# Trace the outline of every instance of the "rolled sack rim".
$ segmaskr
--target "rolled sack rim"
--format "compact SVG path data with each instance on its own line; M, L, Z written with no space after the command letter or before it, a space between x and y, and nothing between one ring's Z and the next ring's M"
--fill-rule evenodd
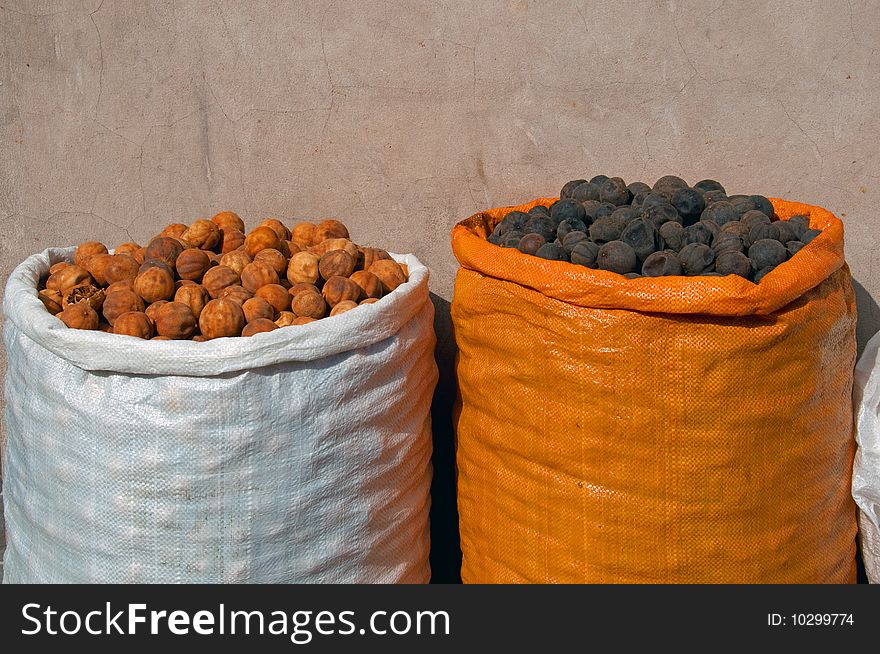
M86 370L152 375L211 376L289 362L308 362L370 346L394 335L420 311L429 298L428 289L429 271L413 254L388 253L393 259L409 267L409 280L377 302L361 306L354 310L303 325L283 328L249 337L225 337L202 342L188 340L170 341L147 341L135 337L69 328L59 319L48 312L38 296L37 286L40 279L55 262L72 261L76 247L50 248L28 257L13 270L7 281L3 303L5 318L24 336L71 364Z
M844 229L842 221L824 208L775 198L769 198L778 217L784 221L795 215L808 215L811 228L822 231L794 257L772 270L758 284L736 275L720 277L646 277L630 279L613 272L589 268L568 262L547 260L495 245L486 240L494 227L510 211L527 211L537 205L549 206L559 198L540 198L522 205L496 208L477 213L457 224L452 231L452 247L454 255L464 269L533 289L551 298L582 307L674 314L701 314L730 316L767 315L779 310L821 283L844 265Z

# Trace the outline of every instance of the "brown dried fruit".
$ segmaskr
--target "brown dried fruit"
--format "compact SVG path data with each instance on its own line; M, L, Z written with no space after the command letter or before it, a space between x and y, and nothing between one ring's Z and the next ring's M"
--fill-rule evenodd
M181 253L176 262L176 271L180 278L187 280L199 281L211 266L212 262L210 257L204 251L197 249L188 249Z
M327 280L322 290L323 297L332 308L341 301L349 300L355 302L359 300L362 292L360 287L350 279L340 276L333 276Z
M166 315L166 330L175 334L175 338L191 338L196 341L307 323L331 315L338 315L361 304L373 303L408 278L407 268L392 261L386 251L376 248L361 248L351 241L347 227L336 219L326 219L317 224L301 221L290 230L278 218L265 219L246 236L244 223L235 212L220 212L209 220L199 219L188 226L181 223L169 224L143 248L134 242L121 243L111 256L104 245L95 241L82 243L74 254L75 265L64 261L53 265L46 280L38 285L39 297L48 311L61 315L69 304L88 304L98 315L98 328L112 332L119 317L130 313L114 331L149 338L144 320L152 321L154 332L160 315ZM198 332L202 318L209 333ZM170 336L158 334L156 340L170 340ZM102 312L108 323L101 322Z
M301 248L305 249L316 243L315 238L315 234L317 228L315 224L306 221L302 221L293 226L290 239Z
M94 241L92 241L83 243L77 247L74 256L74 263L82 268L88 268L85 264L88 259L93 256L99 254L107 254L108 250L104 244Z
M242 272L240 278L242 286L250 292L254 293L260 288L268 284L277 284L279 280L278 276L274 269L264 262L256 260L246 266Z
M319 273L325 280L335 276L348 277L353 273L356 261L350 254L343 250L339 249L335 249L328 252L322 256L319 261Z
M239 285L241 280L238 274L228 266L222 265L210 268L203 277L202 284L208 291L212 298L219 298L224 288L235 285Z
M97 254L88 258L85 262L85 269L91 274L93 278L99 286L107 286L106 273L107 268L114 259L114 255L106 254Z
M165 336L154 336L151 340L169 341L173 339L170 338Z
M207 339L239 336L245 324L245 317L242 308L233 301L226 299L213 299L206 305L199 319L199 325L202 335Z
M136 259L126 254L115 254L104 270L105 281L108 285L119 281L132 280L136 277L140 269L140 265Z
M156 302L155 302L146 307L145 312L148 317L155 322L157 313L160 308L170 302L166 300L161 300Z
M143 300L133 290L122 289L106 294L102 309L103 316L112 326L116 318L124 313L132 311L144 311L145 307Z
M174 268L176 263L177 258L186 248L181 242L174 238L170 237L158 237L151 240L144 250L144 260L158 259L165 262L169 267Z
M66 325L70 328L88 330L96 330L99 326L99 318L97 313L85 302L68 305L64 310L56 315Z
M170 300L174 296L176 289L173 275L164 268L160 267L151 267L139 273L134 282L134 290L147 304L161 300Z
M150 259L146 261L139 267L138 274L140 274L148 270L157 268L163 270L173 277L176 275L173 267L167 265L164 261L156 259Z
M287 290L291 298L296 296L299 293L303 291L309 291L314 292L320 294L320 289L316 285L308 283L303 282L294 284Z
M358 246L348 239L342 238L332 238L325 240L318 244L308 248L308 251L320 257L332 250L341 249L345 251L357 262L359 254Z
M67 267L71 266L72 264L66 261L59 261L51 266L48 272L49 276L50 276Z
M350 279L360 287L364 296L367 298L378 299L382 297L383 293L383 288L381 280L374 274L368 271L360 270L350 275Z
M189 339L195 334L197 321L196 317L188 305L181 302L173 301L163 305L156 313L155 325L156 331L159 335L166 336L174 340L182 340Z
M279 250L269 248L261 251L252 259L255 261L260 261L267 264L274 269L277 275L281 276L285 276L288 263L288 258L283 255Z
M222 229L222 238L220 252L224 254L234 251L243 246L245 241L245 234L241 231L229 228L231 229Z
M278 249L281 241L273 229L265 226L256 228L247 235L245 241L245 249L252 258L260 251L269 248Z
M292 297L285 288L279 284L268 284L257 289L255 296L265 299L277 312L289 310Z
M84 284L92 283L93 279L87 270L75 265L68 265L50 276L46 282L46 288L52 290L63 292L72 287Z
M360 248L360 255L358 261L358 269L369 270L373 263L380 260L390 260L391 258L387 251L377 248L372 248L366 247L364 248Z
M253 297L253 294L240 285L233 285L224 289L220 297L233 301L240 306L242 306L244 302Z
M177 290L174 297L174 301L188 306L197 320L205 306L211 300L210 295L204 286L193 284L194 285L182 286Z
M133 286L134 278L128 278L113 283L107 286L105 290L105 295L108 295L113 292L120 290L128 290L133 291Z
M331 311L329 315L332 317L358 307L358 303L353 301L348 300L344 300L336 304Z
M63 293L62 302L62 309L72 304L80 302L87 302L91 308L100 313L105 297L105 291L91 284L85 284L68 289Z
M109 323L103 322L99 322L98 330L104 333L113 333L113 327Z
M207 337L202 334L197 334L191 339L195 342L205 342L209 340Z
M407 281L406 275L398 263L390 259L377 260L370 266L369 271L379 278L382 283L384 292L388 293L394 290L400 285Z
M350 238L348 230L342 222L332 219L327 219L318 223L315 231L314 242L319 243L327 239L336 238Z
M247 322L249 323L260 318L272 320L275 316L276 312L273 306L263 298L259 297L253 297L248 299L241 305Z
M306 292L302 292L292 299L291 310L299 317L309 317L315 319L323 318L327 310L327 306L323 297L319 293Z
M166 226L159 235L161 237L168 237L176 239L181 238L188 228L187 225L179 223L173 223Z
M293 325L297 315L290 311L281 311L274 323L280 327L285 327Z
M280 242L279 251L288 259L294 254L302 250L301 249L300 246L293 242L289 240L284 240Z
M137 251L143 249L140 245L134 242L126 242L116 247L113 254L127 254L134 257L134 256Z
M264 333L273 331L279 328L271 319L259 318L247 323L241 333L241 337L249 337L259 333Z
M253 261L252 257L243 250L235 250L235 251L223 254L220 260L220 265L229 267L236 272L236 274L240 275L246 265L247 265Z
M292 284L303 283L314 284L319 278L319 258L315 255L308 252L301 252L292 256L289 262L287 270L287 278Z
M245 232L245 226L243 221L235 212L229 211L221 211L211 218L212 222L225 232L228 230L236 230L240 232Z
M154 333L154 327L153 322L149 316L143 312L127 312L117 317L113 326L113 334L126 335L143 339L148 340L152 338Z
M268 227L273 230L281 241L289 240L291 236L291 232L283 224L280 220L273 218L269 218L262 221L259 225L259 227Z
M50 314L54 315L62 311L62 294L58 291L45 289L38 292L38 297L42 302Z
M217 246L221 237L220 228L210 220L200 219L192 223L180 238L195 247L204 250L209 250Z

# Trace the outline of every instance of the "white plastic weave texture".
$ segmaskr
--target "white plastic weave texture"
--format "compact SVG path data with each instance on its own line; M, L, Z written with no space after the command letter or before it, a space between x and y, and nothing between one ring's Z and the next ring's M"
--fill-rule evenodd
M428 271L414 256L393 255L409 266L410 280L378 303L300 327L287 328L249 338L219 339L205 343L148 341L90 331L71 330L44 310L34 286L52 263L72 258L73 248L50 249L26 259L10 276L5 292L6 398L7 445L4 482L7 541L4 582L427 582L429 578L430 403L438 375L434 359L433 307L428 296Z
M854 391L857 450L855 456L852 487L854 499L859 508L859 520L860 542L867 576L871 583L880 583L880 332L871 338L856 366L854 380Z

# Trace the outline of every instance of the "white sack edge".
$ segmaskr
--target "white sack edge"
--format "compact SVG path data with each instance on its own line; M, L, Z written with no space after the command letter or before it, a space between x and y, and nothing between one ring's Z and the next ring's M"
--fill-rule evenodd
M376 343L396 334L419 311L428 297L429 270L413 255L388 253L396 260L409 266L409 280L377 302L336 316L293 328L285 328L247 338L221 338L206 342L182 341L146 341L133 337L67 328L58 318L49 314L37 296L36 284L50 266L60 261L72 261L76 247L47 249L26 259L11 272L6 287L3 305L4 315L28 338L76 366L89 371L110 371L137 374L157 374L191 376L209 376L293 361L312 361Z
M853 497L859 508L859 523L862 554L868 578L871 583L880 583L880 332L871 338L856 366L854 378L854 394L857 448L855 457L852 484Z

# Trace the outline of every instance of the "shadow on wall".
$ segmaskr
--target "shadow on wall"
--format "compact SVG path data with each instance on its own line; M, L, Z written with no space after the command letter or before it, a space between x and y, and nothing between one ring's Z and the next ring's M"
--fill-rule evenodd
M437 338L435 356L439 370L439 379L432 406L433 452L432 460L434 471L431 492L431 553L432 583L460 583L461 556L456 495L454 431L452 414L457 392L455 369L455 359L457 351L453 334L450 311L450 302L431 292L430 296L435 308L435 331Z
M855 292L858 316L857 333L858 356L861 356L865 346L872 336L880 330L880 307L875 300L859 281L853 278L852 282Z

